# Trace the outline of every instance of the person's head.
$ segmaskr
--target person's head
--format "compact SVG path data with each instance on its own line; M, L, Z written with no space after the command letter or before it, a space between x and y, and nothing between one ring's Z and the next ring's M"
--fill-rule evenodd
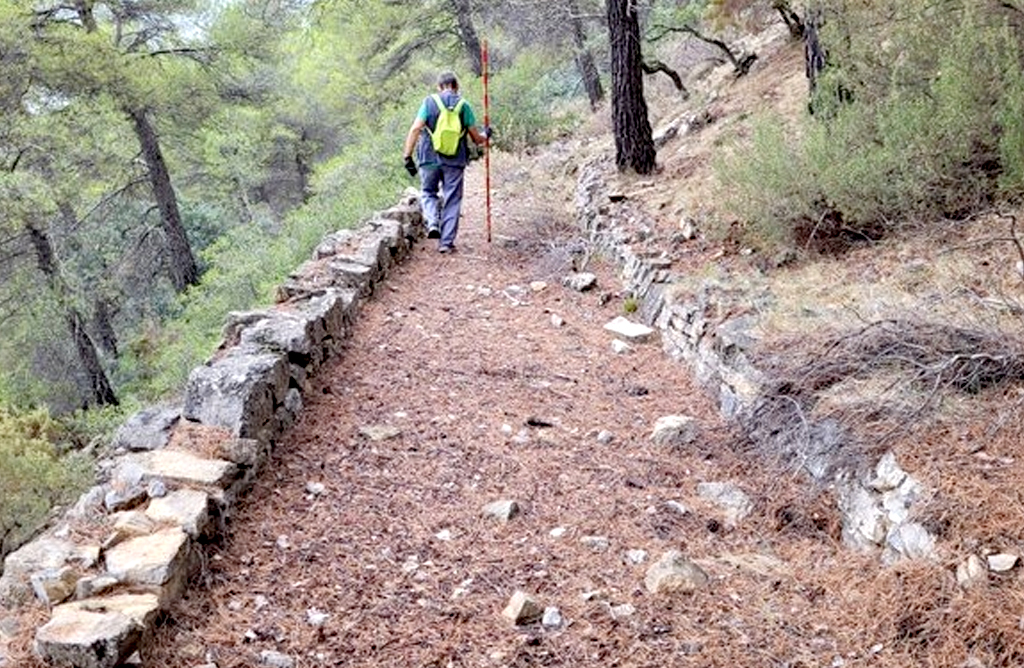
M439 74L437 81L438 89L440 90L449 89L453 91L458 91L458 82L455 74L450 71L444 71Z

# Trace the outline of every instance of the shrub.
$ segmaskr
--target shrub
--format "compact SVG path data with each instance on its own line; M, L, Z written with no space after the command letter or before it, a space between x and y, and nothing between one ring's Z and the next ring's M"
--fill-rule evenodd
M518 55L512 65L495 73L491 78L489 94L492 102L491 121L495 129L495 145L506 150L518 150L541 145L566 132L576 124L571 114L558 115L553 112L561 101L568 101L576 92L576 74L573 68L553 69L552 64L560 60L542 52L527 51ZM481 100L479 109L474 103L474 111L478 111L478 124L483 124L482 94L476 82L467 82L468 96L474 100Z
M732 209L742 217L743 232L762 243L803 243L879 236L906 222L938 217L961 217L988 205L999 195L1020 194L1024 187L1024 76L1021 72L1019 48L1009 30L984 12L952 2L925 12L916 1L901 4L881 36L866 28L878 15L860 16L852 10L826 26L827 43L836 46L811 103L815 113L788 130L778 121L763 118L755 127L749 149L724 160L719 171Z
M29 538L43 525L53 507L72 499L86 487L91 478L88 458L80 454L58 455L56 443L62 432L62 428L43 411L16 414L5 408L0 408L0 556L5 555Z

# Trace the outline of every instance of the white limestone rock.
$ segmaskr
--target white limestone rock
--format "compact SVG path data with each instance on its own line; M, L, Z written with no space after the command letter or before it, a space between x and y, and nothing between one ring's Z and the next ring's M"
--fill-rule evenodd
M697 484L697 492L700 497L714 504L724 511L726 525L735 526L753 512L753 503L747 494L734 484L725 482L705 482Z
M1012 570L1017 564L1019 559L1019 555L1008 553L992 554L987 557L988 568L993 572L1006 572Z
M619 316L604 325L604 329L627 341L638 342L642 342L648 340L655 331L651 328L642 324L633 322L622 316Z
M653 442L659 445L669 447L677 447L689 445L695 442L700 437L700 426L695 418L684 415L669 415L660 417L656 421L650 437Z
M584 292L593 288L597 283L597 275L587 272L581 272L579 273L573 273L566 276L562 279L563 284L570 289L579 292Z
M182 529L175 527L159 531L151 535L137 537L124 542L107 551L105 558L108 573L123 582L136 585L163 585L168 582L182 580L186 577L189 564L190 541L188 536Z
M233 462L216 459L207 459L185 451L165 449L151 452L129 455L125 457L126 462L139 466L147 478L161 478L175 481L194 486L213 486L225 489L236 475L237 467Z
M535 599L528 594L520 590L515 592L502 612L502 616L509 620L517 626L529 624L542 618L545 610L539 605Z
M37 599L47 606L59 604L71 597L75 590L76 584L81 574L79 570L70 566L64 566L58 569L46 569L33 573L30 577L30 583Z
M906 522L892 528L889 532L886 541L887 552L894 552L901 557L911 559L933 559L936 555L936 542L934 536L921 524L914 522ZM889 562L893 559L882 556Z
M3 575L0 579L0 605L7 607L15 607L28 601L34 595L30 579L32 573L49 569L58 570L66 565L76 565L86 569L92 567L99 558L99 545L80 546L68 541L45 535L30 542L8 555L4 561Z
M648 568L645 578L645 587L651 594L662 594L691 593L705 586L709 580L708 576L700 567L677 550L669 550L656 562Z
M963 562L958 565L956 571L956 576L958 584L965 589L983 585L987 583L989 575L988 570L980 558L976 555L972 554Z
M483 516L498 520L502 522L507 522L516 516L520 511L520 505L514 500L506 499L504 500L498 500L487 504L482 507L481 512Z
M67 603L55 608L51 620L37 630L35 638L36 653L53 665L81 668L111 668L120 664L135 652L146 628L150 626L159 610L159 600L155 594L128 594Z
M113 668L129 657L135 650L142 635L142 628L130 618L118 612L93 612L81 610L70 610L56 615L36 631L34 646L36 653L50 664L60 666L73 666L77 668Z
M211 521L209 496L203 491L191 489L181 489L170 493L161 498L153 499L146 510L146 516L157 522L169 522L181 527L190 537L197 538L206 534Z

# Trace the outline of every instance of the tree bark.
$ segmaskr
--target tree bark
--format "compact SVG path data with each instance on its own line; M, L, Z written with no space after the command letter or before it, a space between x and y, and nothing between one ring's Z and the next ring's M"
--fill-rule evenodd
M620 171L630 168L641 174L649 174L654 170L656 153L646 104L643 93L642 66L639 25L635 0L607 0L607 15L611 49L612 103L612 116L616 150L616 165Z
M96 334L100 344L104 351L115 358L119 357L118 342L117 334L112 321L113 317L117 310L116 305L109 299L105 297L95 298L93 314L93 321Z
M478 77L482 76L483 69L482 64L481 44L475 29L472 18L472 9L470 0L450 0L456 19L458 32L469 59L472 72Z
M805 70L809 85L809 91L812 95L816 88L818 77L825 68L826 60L825 52L820 42L818 31L821 20L819 13L812 13L807 18L803 35L804 40Z
M118 405L118 401L103 367L95 345L85 328L85 320L77 309L68 300L66 287L60 277L56 258L48 235L40 229L28 223L26 230L36 255L37 266L43 274L50 289L55 295L62 311L62 316L70 334L79 360L89 386L89 396L85 404L106 405Z
M144 110L126 107L126 112L133 122L135 133L140 145L148 170L148 174L154 197L161 215L162 226L168 245L167 264L168 274L176 291L181 292L191 285L198 284L199 272L181 217L176 196L160 146L158 137Z
M573 31L573 40L576 52L575 61L583 82L592 109L596 109L599 104L604 97L604 92L596 65L591 51L586 44L585 28L578 9L578 4L576 0L567 0L567 6Z
M98 27L93 12L94 0L75 0L75 9L78 14L83 26L87 32L92 33L96 31Z

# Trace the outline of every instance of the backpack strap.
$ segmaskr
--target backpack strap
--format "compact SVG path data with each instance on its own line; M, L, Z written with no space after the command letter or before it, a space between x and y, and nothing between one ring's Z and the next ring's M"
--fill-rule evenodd
M463 115L463 109L465 105L465 98L460 97L454 107L448 108L443 102L439 93L433 93L428 97L433 101L437 108L438 115L440 115L442 107L454 112L459 116L460 123L463 127L463 131L465 131L465 121Z

